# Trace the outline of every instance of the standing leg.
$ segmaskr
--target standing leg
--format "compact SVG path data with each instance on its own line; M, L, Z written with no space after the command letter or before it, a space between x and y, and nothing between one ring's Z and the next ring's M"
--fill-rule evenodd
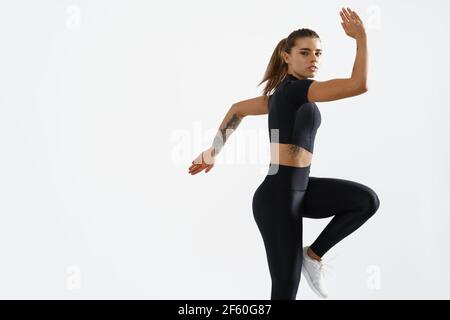
M308 187L306 191L301 212L303 217L312 218L323 218L333 216L333 218L310 247L315 254L321 257L331 248L340 241L357 229L369 219L377 210L380 204L377 194L369 187L356 182L342 179L315 177L310 177Z
M265 247L269 269L272 281L271 298L273 300L278 299L295 300L300 280L302 263L302 218L299 212L299 207L304 197L304 191L290 190L280 190L279 185L271 183L265 182L258 189L255 193L253 199L253 209L254 217L263 239Z

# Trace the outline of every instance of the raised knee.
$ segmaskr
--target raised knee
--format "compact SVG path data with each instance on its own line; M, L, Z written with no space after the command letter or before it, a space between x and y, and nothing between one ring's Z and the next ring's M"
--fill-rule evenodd
M366 209L366 213L370 216L371 216L376 213L380 205L380 201L378 196L376 192L373 190L369 188L368 188L367 192Z

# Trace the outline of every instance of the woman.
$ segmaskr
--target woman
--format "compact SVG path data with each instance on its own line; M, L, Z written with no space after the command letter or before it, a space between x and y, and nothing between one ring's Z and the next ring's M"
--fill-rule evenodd
M232 132L236 129L245 116L252 115L268 114L271 148L271 160L266 177L254 193L252 205L254 217L263 238L272 282L271 299L286 299L295 300L302 272L313 291L323 298L328 295L324 279L324 264L322 258L333 246L364 224L378 209L380 202L376 193L370 188L360 183L341 179L314 177L309 176L316 132L321 122L320 112L315 102L331 101L354 96L367 92L367 73L368 65L367 38L363 23L357 13L348 8L340 11L342 20L341 24L346 34L356 40L357 52L351 77L324 81L316 81L308 78L314 77L318 67L322 50L319 35L310 29L300 29L293 32L285 39L281 40L274 51L262 82L267 81L263 96L239 102L232 105L221 124L212 146L203 152L193 161L188 171L193 175L205 169L205 174L213 168L215 158ZM312 245L302 248L302 217L315 218L324 218L334 216ZM273 94L268 94L274 88Z

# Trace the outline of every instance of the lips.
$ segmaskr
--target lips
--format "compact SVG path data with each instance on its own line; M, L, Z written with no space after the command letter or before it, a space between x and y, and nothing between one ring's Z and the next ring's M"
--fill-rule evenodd
M316 71L318 69L317 66L311 66L307 69L313 70L311 71Z

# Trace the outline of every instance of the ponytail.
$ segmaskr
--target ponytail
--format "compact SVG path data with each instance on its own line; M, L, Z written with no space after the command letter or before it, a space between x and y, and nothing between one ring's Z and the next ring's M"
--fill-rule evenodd
M258 86L267 80L267 83L263 90L263 95L268 96L271 92L283 79L287 75L288 65L284 61L282 55L283 51L290 54L292 48L295 44L295 40L298 38L309 37L319 38L320 39L318 34L312 30L307 28L303 28L294 31L286 38L279 41L273 52L266 70L262 80L258 85Z

